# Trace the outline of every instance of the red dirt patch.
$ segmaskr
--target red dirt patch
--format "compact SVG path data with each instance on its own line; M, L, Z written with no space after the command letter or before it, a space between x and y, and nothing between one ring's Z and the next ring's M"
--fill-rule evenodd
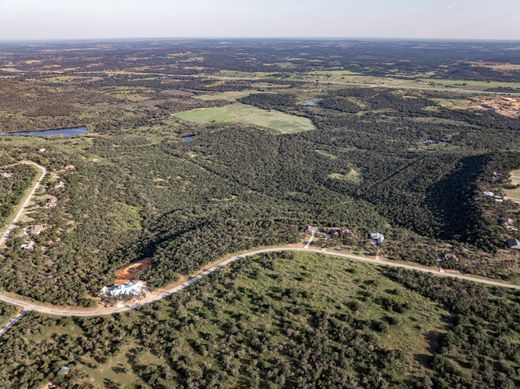
M153 261L151 258L146 258L141 260L135 261L117 269L115 273L116 277L115 284L127 283L131 281L137 280L142 273L152 265Z

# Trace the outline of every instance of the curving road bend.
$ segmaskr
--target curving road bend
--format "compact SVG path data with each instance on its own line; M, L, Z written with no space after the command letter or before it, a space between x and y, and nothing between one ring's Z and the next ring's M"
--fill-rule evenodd
M8 294L0 293L0 301L19 306L25 311L34 311L45 314L57 316L71 316L86 317L108 315L129 311L154 302L176 293L184 289L206 277L210 274L236 261L264 253L295 252L306 252L332 256L370 264L410 270L431 274L436 276L452 278L479 283L490 286L520 290L520 286L507 283L454 272L440 272L436 269L381 259L341 252L310 248L285 246L271 248L255 249L223 260L205 270L201 271L186 281L170 287L153 291L138 301L128 303L124 305L112 307L98 307L90 309L46 305L38 302L31 302L19 296Z
M479 283L490 286L520 290L520 285L515 285L496 280L487 279L475 276L462 274L455 272L441 272L436 269L422 266L391 261L376 256L376 258L349 253L310 248L311 238L304 247L285 246L257 249L253 249L247 252L231 256L218 262L210 267L199 271L184 282L160 289L154 290L139 300L115 306L90 308L55 306L31 301L26 298L12 293L0 292L0 301L21 307L23 311L32 311L55 316L69 316L86 317L108 315L129 311L162 299L185 289L216 271L236 261L266 253L293 252L307 252L338 257L350 260L383 266L406 269L430 274L441 277L446 277ZM44 167L29 161L22 161L21 163L33 165L39 169L41 174L30 192L25 198L19 210L3 234L0 238L0 247L4 244L8 237L24 214L32 198L39 188L43 179L47 175L47 171Z

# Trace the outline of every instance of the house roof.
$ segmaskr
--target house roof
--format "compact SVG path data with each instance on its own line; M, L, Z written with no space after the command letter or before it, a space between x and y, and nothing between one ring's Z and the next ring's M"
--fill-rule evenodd
M516 248L520 249L520 243L518 239L509 239L507 243L510 249L511 248Z

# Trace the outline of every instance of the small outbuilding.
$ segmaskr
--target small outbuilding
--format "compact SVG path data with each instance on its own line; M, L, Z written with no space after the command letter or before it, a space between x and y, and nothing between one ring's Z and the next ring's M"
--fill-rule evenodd
M372 232L374 233L370 233L370 237L372 240L372 244L376 246L382 246L385 240L385 236L383 234L376 232Z
M513 218L507 217L505 218L500 219L500 224L507 228L511 228L515 227L516 223L516 222Z
M35 243L34 241L30 241L30 242L22 244L20 247L20 248L25 251L34 249Z
M520 250L520 241L517 239L509 239L507 243L509 249L514 250Z

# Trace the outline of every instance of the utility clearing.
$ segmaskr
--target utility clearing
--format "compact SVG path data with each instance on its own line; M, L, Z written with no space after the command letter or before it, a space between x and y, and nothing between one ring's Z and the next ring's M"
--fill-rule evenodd
M315 128L312 122L308 118L292 115L277 111L270 111L239 103L235 103L221 107L202 108L178 113L173 116L183 120L200 124L219 123L238 123L249 124L270 129L282 134L296 133L300 132L313 130Z

